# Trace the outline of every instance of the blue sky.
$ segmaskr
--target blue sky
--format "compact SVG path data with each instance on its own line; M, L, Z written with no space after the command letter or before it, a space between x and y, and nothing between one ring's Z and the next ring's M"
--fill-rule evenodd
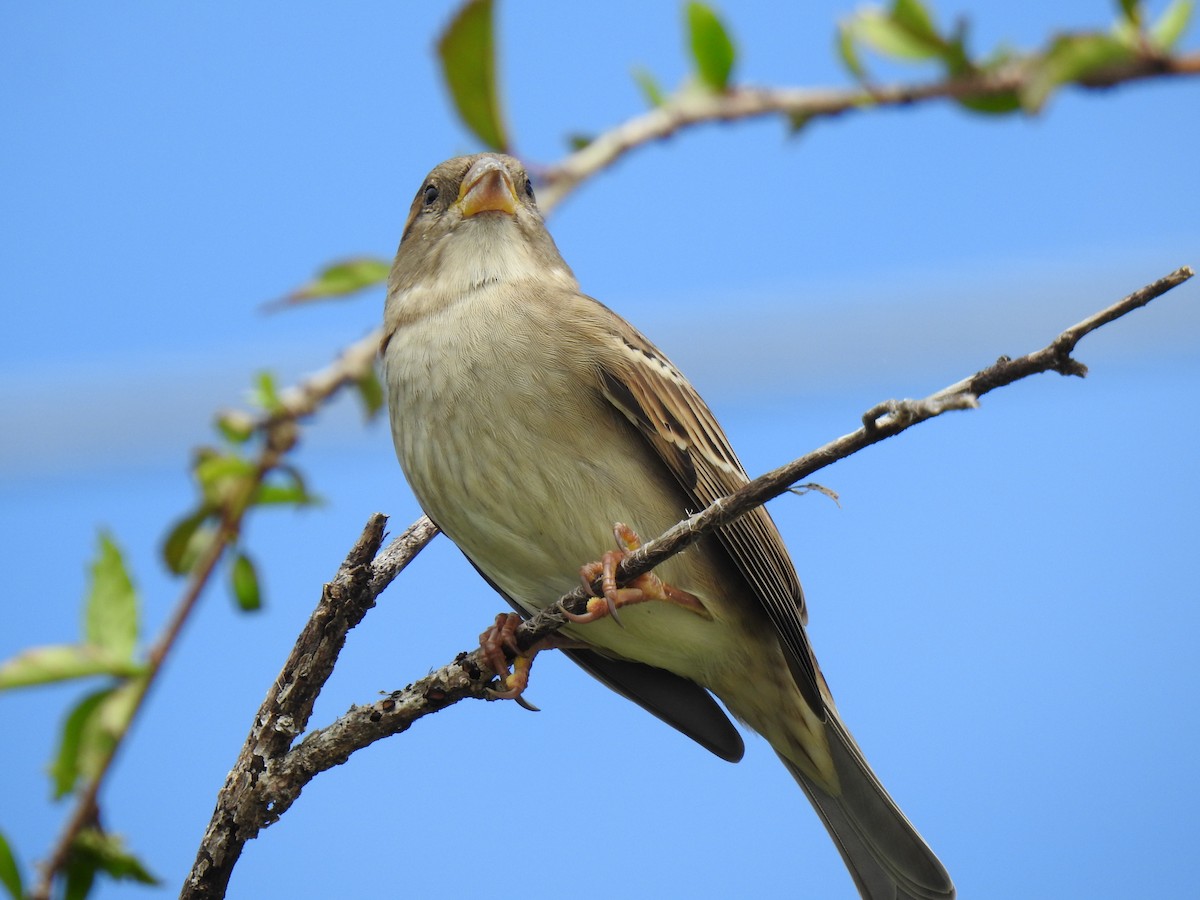
M7 5L0 11L3 227L0 484L4 593L0 659L30 645L73 639L97 527L110 527L131 560L153 634L180 592L156 558L166 523L187 507L189 448L208 439L212 411L241 403L255 371L269 367L283 382L319 367L378 322L382 295L267 317L259 310L334 257L393 253L411 195L436 161L477 148L450 112L430 49L449 4ZM808 592L813 643L845 717L883 781L947 865L965 898L1180 896L1193 889L1200 781L1191 762L1198 731L1196 416L1200 383L1200 288L1190 284L1080 345L1087 380L1044 376L988 396L979 411L942 418L820 474L842 507L813 494L772 504ZM979 119L940 104L820 122L792 140L778 122L706 127L635 153L555 211L550 229L586 289L634 321L676 360L710 401L753 474L853 429L861 412L883 398L927 394L997 358L1034 349L1092 311L1182 264L1200 265L1199 83L1194 80L1057 96L1040 119ZM516 889L526 896L852 897L851 883L806 801L763 742L752 737L741 765L723 764L553 656L540 658L530 691L538 716L508 704L460 704L317 779L287 815L246 848L229 896L433 896ZM327 504L303 513L264 512L247 531L269 591L264 613L239 616L221 589L207 595L102 797L105 817L176 893L251 718L320 591L371 512L389 513L396 532L418 515L381 422L366 426L346 401L312 424L298 458ZM504 5L500 24L502 88L518 150L532 160L556 160L570 132L603 130L644 108L628 70L641 63L671 86L686 74L677 4ZM313 720L318 725L453 658L503 605L441 539L388 592L351 640ZM63 820L42 774L73 687L1 696L0 823L26 863L44 854ZM727 16L741 47L740 77L755 83L841 85L831 34L850 4L748 4ZM968 15L980 50L1001 40L1028 46L1054 29L1105 26L1114 15L1108 3L1012 4L981 2L939 7L941 21ZM97 896L152 896L140 887L106 886Z

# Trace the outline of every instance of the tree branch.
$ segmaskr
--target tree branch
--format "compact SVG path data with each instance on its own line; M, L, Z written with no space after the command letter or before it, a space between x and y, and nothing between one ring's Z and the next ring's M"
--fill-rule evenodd
M376 598L438 532L429 518L422 516L380 554L386 517L373 515L331 582L325 585L318 605L297 640L281 672L271 686L240 753L220 793L193 867L180 895L187 898L224 897L233 868L245 844L291 805L308 779L301 782L279 778L275 770L296 737L304 731L318 696L332 672L349 630L358 624L375 602Z
M780 116L797 123L875 108L905 106L933 100L984 100L1022 92L1035 73L1028 61L1017 61L1003 69L961 78L918 84L827 89L734 87L723 93L684 90L666 102L607 131L559 163L539 170L545 185L538 189L539 205L544 209L552 209L580 184L639 147L669 138L684 129L707 123ZM1170 58L1150 54L1093 73L1076 85L1088 89L1100 89L1147 78L1200 74L1200 53Z
M223 789L181 898L222 897L242 847L294 803L304 786L318 773L345 762L353 753L380 739L406 730L419 719L468 697L487 699L493 676L479 652L460 653L452 663L372 704L353 707L330 725L310 732L297 746L287 749L304 728L314 701L330 672L348 630L360 621L380 593L437 532L424 516L371 562L381 542L384 516L374 516L332 583L326 585L320 602L259 712L247 741ZM1144 305L1193 276L1193 270L1183 267L1067 329L1044 348L1013 360L1003 356L996 363L921 400L888 401L875 406L862 416L862 427L756 479L626 556L619 569L623 580L645 573L709 533L790 489L798 481L839 460L947 411L975 408L983 394L1035 374L1052 371L1082 377L1088 370L1070 355L1082 337ZM519 626L517 637L524 648L563 627L562 606L581 612L587 598L581 586Z
M662 105L613 127L558 163L536 168L542 182L538 189L539 207L547 215L582 183L644 145L668 139L679 132L709 123L778 116L793 121L807 121L875 108L904 106L938 100L980 100L1018 92L1027 86L1032 75L1028 61L1017 61L1002 70L969 77L918 84L829 89L734 87L722 94L697 91L680 92ZM332 364L280 393L281 409L258 417L239 412L224 412L242 428L259 430L276 426L281 417L294 420L313 413L343 388L370 375L383 329L377 329L346 348ZM1094 72L1075 85L1087 89L1110 88L1124 83L1158 77L1180 77L1200 74L1200 53L1170 57L1148 53L1126 63Z

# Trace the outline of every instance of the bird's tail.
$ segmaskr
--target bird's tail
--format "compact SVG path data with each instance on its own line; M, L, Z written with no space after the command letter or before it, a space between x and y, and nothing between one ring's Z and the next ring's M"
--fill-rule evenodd
M955 889L944 867L884 789L868 765L853 738L830 704L826 726L829 746L841 789L835 796L785 758L781 757L814 806L838 848L863 898L873 900L950 900L955 896Z

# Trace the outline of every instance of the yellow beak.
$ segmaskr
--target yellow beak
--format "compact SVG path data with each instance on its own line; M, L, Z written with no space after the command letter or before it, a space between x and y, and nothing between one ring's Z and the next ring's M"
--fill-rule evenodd
M473 164L463 179L457 203L464 217L469 217L484 212L495 211L514 215L518 201L512 179L503 163L493 158L485 157Z

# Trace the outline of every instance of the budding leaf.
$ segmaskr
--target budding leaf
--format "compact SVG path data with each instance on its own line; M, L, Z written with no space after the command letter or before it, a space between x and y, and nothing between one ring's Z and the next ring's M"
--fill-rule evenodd
M1127 21L1136 27L1140 25L1141 17L1141 4L1140 0L1119 0L1119 4L1122 14Z
M218 414L215 420L216 427L225 439L234 444L244 444L253 435L254 421L246 414L239 411L228 411Z
M632 70L632 75L635 81L648 105L652 107L661 107L666 101L666 96L654 75L646 68L636 65Z
M274 377L269 371L263 370L257 373L252 394L253 401L264 410L271 413L277 412L282 409L282 403L278 395L278 391Z
M837 48L842 61L849 72L859 81L866 81L867 74L858 53L854 27L852 21L844 21L839 23L837 33Z
M1149 32L1149 38L1152 44L1161 51L1168 51L1174 48L1188 26L1194 11L1194 0L1174 0L1153 25Z
M709 6L693 0L686 7L687 26L691 51L701 82L714 92L724 92L728 86L736 55L734 46L723 23Z

